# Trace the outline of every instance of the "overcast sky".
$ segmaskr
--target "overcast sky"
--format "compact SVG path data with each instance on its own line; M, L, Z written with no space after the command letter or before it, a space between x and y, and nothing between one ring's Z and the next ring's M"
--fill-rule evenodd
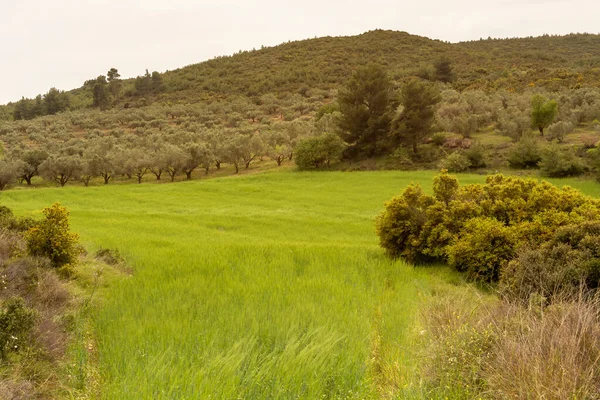
M600 0L424 0L420 1L386 0L303 0L295 1L275 0L221 1L190 0L0 0L0 36L3 40L0 49L0 104L46 92L51 87L67 90L81 86L84 81L105 73L111 67L117 68L123 77L133 77L143 73L146 68L162 72L238 51L275 45L288 41L324 36L354 35L378 28L405 31L410 33L453 42L490 37L507 37L578 32L600 33Z

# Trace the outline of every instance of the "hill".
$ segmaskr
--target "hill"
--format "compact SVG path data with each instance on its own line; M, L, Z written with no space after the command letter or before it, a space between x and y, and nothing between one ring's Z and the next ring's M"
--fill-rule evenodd
M453 44L400 32L376 30L358 36L309 39L218 58L165 73L148 72L133 79L120 79L116 68L68 93L52 89L45 95L0 107L0 140L9 159L26 162L32 172L22 173L23 163L1 168L10 172L7 179L0 179L0 187L16 180L30 182L31 177L45 170L48 180L62 184L80 177L87 186L92 177L124 176L140 180L150 170L159 181L162 172L188 176L200 166L207 171L229 163L235 170L267 157L280 163L285 158L292 159L296 145L300 140L326 133L339 133L338 93L355 71L369 64L380 64L391 80L389 115L392 119L399 111L396 100L405 82L416 77L428 82L441 94L431 135L423 139L421 154L403 155L402 149L390 148L387 155L394 157L373 168L437 168L440 160L455 151L471 147L475 138L482 146L470 155L472 161L459 160L462 166L500 168L538 165L540 151L534 149L532 160L510 162L510 152L522 151L512 143L533 135L531 128L531 99L538 94L556 103L557 112L550 122L560 124L548 129L549 135L537 138L543 148L548 138L570 146L582 157L600 140L600 35L581 34L515 39L490 39ZM577 168L564 167L567 174L580 173L592 167L577 165ZM32 164L30 152L42 148L46 154ZM442 79L439 67L445 63L448 75ZM37 170L49 155L51 160Z
M356 36L319 38L285 43L278 46L246 51L188 66L162 74L166 91L155 98L161 102L176 101L195 102L237 96L255 97L269 93L280 95L307 89L330 90L339 88L357 67L370 63L380 63L388 68L396 81L415 74L426 74L434 60L447 57L453 64L457 77L454 87L459 90L480 89L491 91L503 88L520 91L532 84L552 90L579 85L597 87L600 83L600 35L582 34L506 39L490 39L453 44L401 32L376 30ZM73 109L91 106L92 98L91 88L84 86L69 92ZM113 105L119 107L135 98L135 79L123 80L123 94ZM0 118L8 118L12 109L10 104L0 112Z

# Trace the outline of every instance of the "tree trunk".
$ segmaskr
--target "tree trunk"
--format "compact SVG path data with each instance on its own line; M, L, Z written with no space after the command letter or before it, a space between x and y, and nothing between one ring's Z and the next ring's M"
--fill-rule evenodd
M191 177L193 170L187 170L185 171L184 171L186 175L186 179L189 180L191 180L192 177Z
M109 182L112 177L111 175L107 174L102 174L102 176L104 180L104 184L108 184Z
M219 170L220 170L221 164L222 163L218 160L216 160L215 163L216 168Z
M544 134L544 128L540 126L541 127L538 127L540 133L543 138Z
M238 162L234 162L235 171L236 175L239 171L239 167Z
M32 175L24 175L23 178L27 183L28 187L29 186L31 185Z
M418 151L418 145L416 140L414 140L412 144L414 154L415 152L415 155Z

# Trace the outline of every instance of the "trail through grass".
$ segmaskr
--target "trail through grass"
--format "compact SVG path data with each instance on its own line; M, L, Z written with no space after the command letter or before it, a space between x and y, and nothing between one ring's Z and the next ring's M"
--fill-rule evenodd
M416 268L388 260L378 246L372 223L385 202L412 181L419 181L429 191L433 172L297 173L275 173L158 185L132 185L11 191L2 194L1 202L21 214L31 214L58 200L71 211L72 225L90 251L100 246L119 249L136 270L132 277L124 278L110 288L95 322L102 390L102 399L297 398L388 398L414 388L415 347L418 343L417 310L436 287L462 283L458 277L444 268ZM470 175L460 177L461 183L482 182L485 177ZM597 186L582 182L590 190L597 191Z

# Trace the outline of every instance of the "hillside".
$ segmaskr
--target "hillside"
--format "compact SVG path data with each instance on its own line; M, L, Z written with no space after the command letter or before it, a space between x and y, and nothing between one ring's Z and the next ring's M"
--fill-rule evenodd
M31 184L31 178L39 175L64 186L68 181L81 180L86 185L104 176L104 183L124 177L140 182L152 174L160 181L162 172L189 178L225 164L236 172L268 157L280 163L292 159L296 146L300 141L327 133L341 134L338 94L357 70L367 65L378 64L389 78L390 101L386 112L391 121L399 111L397 100L405 83L416 77L440 94L431 125L419 141L422 151L404 154L403 143L387 147L384 162L367 168L437 168L444 158L473 146L468 162L459 154L459 169L526 167L542 166L541 148L524 151L516 143L522 138L535 137L542 149L553 139L569 147L568 158L585 158L600 138L600 35L580 34L517 39L491 39L452 44L399 32L378 30L351 37L328 37L287 43L219 58L161 74L148 71L135 79L121 80L115 68L106 75L86 81L83 87L66 93L52 89L45 95L0 107L0 140L8 161L0 167L5 170L4 178L0 177L0 189L15 182ZM546 126L550 135L534 135L531 122L531 100L536 95L555 103L555 114ZM574 175L600 168L600 161L586 159L551 175ZM438 66L445 61L450 70L448 79L441 79ZM522 161L521 152L532 159Z
M597 87L600 83L600 35L578 34L563 36L545 36L533 38L491 39L453 44L400 32L376 30L356 36L319 38L285 43L278 46L245 51L162 73L166 91L157 97L160 102L176 101L195 102L240 95L252 97L270 93L278 94L292 93L305 88L324 90L338 89L357 67L369 63L380 63L389 69L396 80L427 70L435 60L444 57L452 61L457 77L454 87L459 90L472 89L494 90L504 88L520 91L529 85L556 90L563 87L590 86ZM82 87L71 91L73 109L90 106L92 96L89 88ZM115 105L119 107L134 98L134 79L123 80L123 95ZM0 110L0 118L7 118L11 107Z

